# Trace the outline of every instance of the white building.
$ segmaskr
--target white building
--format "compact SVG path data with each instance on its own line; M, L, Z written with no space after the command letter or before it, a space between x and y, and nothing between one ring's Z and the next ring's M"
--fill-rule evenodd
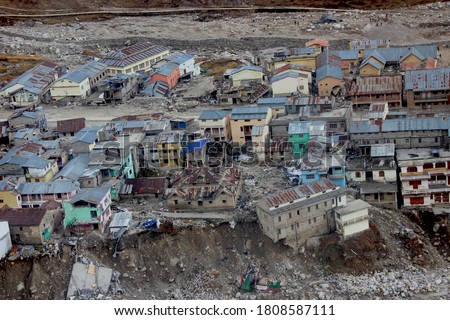
M85 72L76 70L68 73L61 77L57 80L51 85L50 90L51 96L53 100L59 100L68 97L75 97L79 98L84 99L89 95L91 91L89 75Z
M170 60L171 62L176 64L179 66L180 78L182 78L190 74L192 76L196 76L200 74L200 66L197 64L196 66L195 60L195 56L187 53L185 53L178 52L173 54L168 58L174 57L176 57Z
M3 259L10 250L11 250L12 246L10 234L9 226L8 222L4 221L0 221L0 259Z
M291 96L292 94L296 94L300 93L304 95L309 95L309 91L308 76L302 73L290 72L286 73L282 73L272 78L271 83L272 91L274 97Z
M341 233L345 240L350 236L361 232L369 229L369 217L368 208L371 207L369 204L359 199L353 201L349 201L345 207L339 207L334 209L335 214L336 228L337 232Z

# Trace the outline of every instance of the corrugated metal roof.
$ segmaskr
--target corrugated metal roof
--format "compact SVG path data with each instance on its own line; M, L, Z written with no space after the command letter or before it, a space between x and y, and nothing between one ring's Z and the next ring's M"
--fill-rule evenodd
M130 223L132 219L132 213L128 211L121 211L123 212L118 212L114 214L112 219L109 225L109 229L114 228L129 227Z
M167 179L163 177L156 178L144 178L126 179L121 188L120 194L130 194L134 195L139 194L153 194L160 193L164 194L166 189Z
M46 209L40 208L12 208L5 206L0 209L0 221L7 221L10 227L19 226L39 226L47 211Z
M18 182L20 178L19 176L7 176L1 180L0 183L0 191L11 191L15 189L18 184Z
M387 62L394 62L398 63L402 57L406 56L412 47L393 47L389 48L380 48L376 49L383 57ZM435 59L437 58L438 53L436 45L418 45L413 47L423 56L426 57L431 57ZM376 50L371 49L372 50L365 50L364 55L364 59L373 54L371 53Z
M321 49L315 48L289 48L287 53L291 56L300 55L310 55L320 50Z
M177 64L169 62L169 63L164 64L161 69L160 69L155 73L160 74L166 76L168 76L177 70L179 67Z
M320 68L316 70L316 80L319 81L327 77L330 77L335 78L341 80L343 77L343 72L341 68L336 66L326 65L325 65Z
M392 156L393 157L395 153L395 144L391 143L389 144L384 144L372 145L371 148L371 157L388 157Z
M221 110L204 110L200 115L198 119L201 120L220 120L227 116L229 113L229 111Z
M368 65L372 66L377 69L379 70L383 69L384 65L375 60L370 57L368 58L362 62L359 69L361 69L365 66Z
M75 204L78 202L85 202L93 204L98 205L102 200L110 191L110 187L108 186L101 186L103 187L93 188L86 188L82 189L75 195L74 195L70 201L71 204Z
M308 183L292 188L268 195L263 198L269 207L276 207L284 204L288 204L292 201L303 199L316 194L339 188L339 186L333 182L327 179L320 179L320 180Z
M56 179L64 178L76 181L82 176L84 172L88 167L90 160L90 154L81 154L71 160L54 176L53 180L58 180Z
M23 167L41 169L45 169L54 161L44 160L39 157L35 155L35 156L30 157L27 162L22 165Z
M401 93L402 89L402 75L397 74L395 75L366 76L361 76L357 77L355 83L350 90L350 94L354 95L365 94L390 93Z
M296 134L301 134L310 133L310 128L311 122L307 121L300 121L298 122L290 122L289 124L288 133L289 135Z
M246 70L254 71L263 73L263 69L261 67L252 65L244 65L240 67L232 70L230 73L230 75L233 75Z
M57 121L57 129L58 133L68 133L77 132L86 127L86 119L84 118L75 118L73 119L61 120Z
M89 75L86 72L78 70L77 70L67 73L58 79L59 80L66 79L72 81L76 83L80 83L86 80L87 79L89 79Z
M179 132L181 131L176 131L172 132L163 132L159 133L157 138L156 143L160 144L165 143L181 143L183 139L183 135Z
M350 121L349 129L349 133L353 134L356 133L375 133L380 131L380 130L379 126L371 123L371 121L367 120L360 120L358 121Z
M378 50L376 50L372 51L372 52L368 58L373 58L377 60L382 64L386 64L386 59L382 56Z
M342 61L343 60L357 60L359 57L359 51L357 50L332 50L331 53L340 57Z
M37 194L35 195L44 194L70 193L79 189L79 183L72 181L53 181L49 182L35 182L23 183L19 185L18 190L21 195L30 195Z
M405 56L400 59L400 63L401 62L407 58L412 55L416 56L419 60L422 60L426 58L414 47L410 49Z
M435 90L446 90L450 88L450 68L438 68L440 69L424 70L413 70L405 72L405 90L421 91L426 90L432 91Z
M52 83L55 79L55 75L57 75L57 65L51 62L45 62L38 65L27 71L20 76L14 79L0 89L2 91L7 89L17 84L22 85L24 89L35 94L40 94L46 86Z
M308 76L307 75L295 72L287 72L285 73L279 74L273 77L272 76L271 83L273 83L289 77L292 78L308 78Z
M350 133L364 133L387 132L410 131L433 130L450 130L450 120L437 117L424 117L422 118L411 118L391 119L387 119L383 121L381 131L379 125L373 124L369 120L355 121L350 121L350 125L349 130Z
M163 46L150 44L150 43L145 42L143 43L138 43L126 48L122 49L122 50L109 53L104 59L98 61L111 67L125 67L139 62L160 54L164 52L169 50L169 48Z
M276 104L281 105L281 104L285 105L287 103L288 99L287 97L270 97L268 98L260 98L257 100L257 104L260 105L267 105Z
M186 53L178 57L171 60L171 62L172 62L176 64L180 65L190 60L195 58L196 57L190 54Z
M319 54L316 59L316 63L317 69L319 69L327 65L341 68L341 60L339 56L335 54L334 54L329 50L325 50L325 51Z
M107 66L107 65L95 60L93 60L81 66L78 70L87 73L90 79L91 79L95 77L100 73L105 70L106 70Z
M361 40L354 40L350 42L350 45L351 49L356 50L373 48L377 48L380 46L384 46L389 45L390 41L389 39L363 39Z
M236 107L232 109L231 114L231 120L235 120L256 119L265 119L270 108L267 106L245 107L246 106L242 107Z

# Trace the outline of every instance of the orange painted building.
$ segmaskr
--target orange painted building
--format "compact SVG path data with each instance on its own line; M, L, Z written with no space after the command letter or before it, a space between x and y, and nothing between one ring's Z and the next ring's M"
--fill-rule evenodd
M168 63L164 65L158 70L155 73L151 75L150 82L155 82L159 80L167 84L169 88L170 89L171 89L177 84L180 77L180 75L179 66L173 63Z

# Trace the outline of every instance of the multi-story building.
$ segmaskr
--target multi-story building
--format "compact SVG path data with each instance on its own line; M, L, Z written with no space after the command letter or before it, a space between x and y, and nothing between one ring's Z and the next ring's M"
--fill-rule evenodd
M201 130L203 130L205 137L211 140L218 141L224 141L229 142L231 139L230 116L230 112L223 110L208 110L201 113L198 119L198 124Z
M158 135L156 140L156 144L158 153L159 167L163 168L166 167L182 167L183 163L183 148L186 142L186 137L184 131L171 131L169 132L163 132Z
M252 142L252 129L254 125L268 125L270 122L272 117L270 108L266 106L250 107L244 106L246 107L237 107L232 109L230 120L231 127L232 141L236 144L241 145Z
M311 237L329 234L335 230L335 219L332 210L333 208L346 205L347 201L345 189L341 188L336 184L327 179L322 179L285 190L270 194L258 201L257 206L257 215L263 230L264 234L270 238L275 242L283 240L292 245L297 246L302 244Z
M412 149L397 149L397 159L400 170L401 191L403 198L403 203L405 207L440 205L448 205L450 202L449 198L450 190L450 151L434 148L414 148Z
M107 65L108 74L112 76L119 74L131 74L140 71L148 72L152 70L152 65L166 56L170 53L169 48L158 45L153 45L147 42L140 43L137 43L131 46L122 49L118 51L114 51L108 54L98 62Z
M450 68L438 68L440 69L426 70L413 70L405 72L405 88L407 104L409 108L428 109L447 107L450 103Z

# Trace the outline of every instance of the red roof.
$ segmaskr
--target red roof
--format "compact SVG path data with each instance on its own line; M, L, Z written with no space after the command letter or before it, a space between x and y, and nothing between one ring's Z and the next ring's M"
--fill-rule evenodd
M47 211L46 209L38 208L12 208L5 206L0 209L0 221L7 221L10 226L39 226Z
M311 40L307 42L306 43L306 47L310 47L314 45L318 45L322 47L329 47L329 42L326 40L318 38Z
M84 118L77 118L73 119L63 120L57 121L57 129L58 133L66 133L77 132L82 129L86 127L86 119Z

